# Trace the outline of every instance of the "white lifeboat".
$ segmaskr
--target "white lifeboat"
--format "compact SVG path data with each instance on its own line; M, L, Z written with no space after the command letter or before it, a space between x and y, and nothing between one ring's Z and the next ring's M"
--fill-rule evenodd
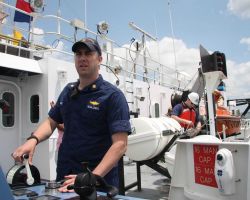
M126 152L126 156L135 161L139 161L148 160L158 155L170 141L176 132L181 132L181 127L177 121L169 117L152 118L142 117L139 118L135 118L131 119L132 133L128 138L128 147Z

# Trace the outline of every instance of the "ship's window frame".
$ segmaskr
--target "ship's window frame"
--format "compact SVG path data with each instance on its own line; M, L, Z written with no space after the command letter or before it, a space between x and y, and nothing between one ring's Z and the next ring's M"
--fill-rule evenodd
M3 127L8 128L14 127L15 123L15 103L16 97L15 99L15 94L9 91L6 91L2 93L2 97L1 98L5 100L9 103L9 107L8 107L7 111L2 110L2 118L1 122ZM6 94L11 96L12 99L11 100L8 96L8 98L5 97Z
M35 94L31 96L30 99L29 103L30 111L30 122L33 123L38 123L40 119L40 98L38 94Z

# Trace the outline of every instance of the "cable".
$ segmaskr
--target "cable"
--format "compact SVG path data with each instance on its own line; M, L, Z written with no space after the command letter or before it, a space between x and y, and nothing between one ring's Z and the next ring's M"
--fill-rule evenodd
M136 59L132 58L131 51L132 44L135 42L135 38L132 38L131 41L129 48L129 55L132 61L135 63Z
M151 59L152 59L152 56L151 56L149 51L147 47L145 47L146 51Z
M116 83L117 87L120 83L120 79L119 78L110 66L106 64L102 64L102 62L100 65L104 66L108 68L109 68L109 69L114 75L117 79Z
M106 52L106 65L108 65L109 54Z
M152 117L150 107L151 109L151 99L150 88L150 84L147 78L146 81L148 84L148 90L149 104L149 118L151 118Z
M58 46L60 42L60 39L57 39L53 41L52 44L52 48L56 49ZM56 45L55 46L55 44L56 44Z
M131 41L129 49L129 55L133 63L132 70L131 68L130 75L130 79L132 74L133 73L136 66L136 59L133 59L131 53L131 47L134 42L135 42L135 38L132 38Z
M176 66L177 60L176 56L175 41L174 37L175 38L173 27L172 16L172 14L170 5L170 1L168 1L169 15L171 28L172 36L173 46L174 54L175 68L177 72L177 64Z

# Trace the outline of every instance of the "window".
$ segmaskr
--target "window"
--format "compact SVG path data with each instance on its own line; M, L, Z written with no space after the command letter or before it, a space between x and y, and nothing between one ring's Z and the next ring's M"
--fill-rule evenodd
M31 95L30 102L30 119L32 123L38 123L39 121L39 96L37 95L33 95L32 97Z
M8 106L4 107L6 108L2 110L2 123L4 127L10 127L14 126L14 118L15 118L14 114L15 106L14 102L15 102L14 96L15 95L9 92L5 92L4 94L3 92L2 99L5 100L8 104Z
M158 118L160 117L160 108L159 103L155 103L155 117Z

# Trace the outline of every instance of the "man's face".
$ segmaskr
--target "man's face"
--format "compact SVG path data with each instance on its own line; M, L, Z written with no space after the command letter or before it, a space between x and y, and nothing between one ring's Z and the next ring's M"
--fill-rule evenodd
M195 105L191 102L192 101L188 98L186 102L184 103L190 108L195 108Z
M102 60L102 56L99 56L97 52L92 52L88 50L90 49L84 48L79 48L75 53L75 57L74 55L75 61L75 66L77 71L79 75L79 77L88 78L96 78L96 77L98 74L100 65Z

